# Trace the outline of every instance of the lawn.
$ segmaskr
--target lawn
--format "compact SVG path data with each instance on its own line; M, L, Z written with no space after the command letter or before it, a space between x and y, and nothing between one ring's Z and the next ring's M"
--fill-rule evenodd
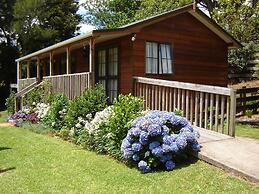
M249 125L245 125L237 124L236 127L236 136L245 137L259 139L259 127L254 127Z
M0 124L2 122L6 122L8 117L8 115L7 111L4 111L0 112Z
M259 193L259 188L243 180L231 176L221 170L200 161L182 166L170 172L161 172L146 174L141 174L137 169L128 167L123 164L118 162L107 156L99 155L82 149L78 146L69 143L62 140L45 135L37 134L26 129L13 127L0 127L0 168L8 171L0 173L0 189L1 193Z

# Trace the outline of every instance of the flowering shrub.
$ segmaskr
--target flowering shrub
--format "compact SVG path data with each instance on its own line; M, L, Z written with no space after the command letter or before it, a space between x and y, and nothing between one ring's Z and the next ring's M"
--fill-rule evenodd
M69 102L68 98L63 94L55 94L55 96L53 102L50 106L46 116L42 119L43 123L48 126L53 128L54 130L58 130L58 131L63 127L65 122L64 119L64 118L67 113L67 109Z
M42 103L37 103L36 107L32 110L37 114L37 115L39 119L43 119L47 114L50 107L48 104Z
M37 113L30 113L28 114L21 111L17 112L15 112L15 113L9 116L8 121L13 123L16 126L20 126L23 121L28 121L32 123L37 123L39 119L38 118Z
M66 129L68 129L67 134L67 139L69 139L76 143L79 143L78 139L79 137L83 132L85 124L90 122L91 119L92 121L92 116L93 115L90 114L86 115L86 118L79 117L77 120L77 121L74 127L70 128L66 126L64 128L61 132L64 133Z
M93 88L87 89L86 89L81 96L76 97L70 104L68 110L68 112L66 118L66 125L70 128L75 127L76 123L77 125L77 120L79 117L86 118L88 114L91 114L93 118L94 117L96 112L103 110L107 105L107 98L105 95L104 88L100 85L101 86L98 85Z
M46 103L49 95L50 89L50 82L46 80L44 80L41 85L35 88L31 91L25 95L24 100L24 104L28 106L29 107L33 107L33 104L38 103Z
M199 151L200 147L197 141L199 137L199 133L191 127L191 126L188 122L184 117L178 116L173 113L164 112L158 111L150 111L143 117L139 117L132 123L131 127L126 136L123 140L121 146L121 150L125 159L136 163L141 171L146 173L156 169L160 167L164 167L168 170L172 170L175 166L175 162L177 158L180 154L184 154L188 149L192 149L194 151Z
M123 139L126 135L132 121L139 116L142 110L143 105L143 101L141 98L135 97L131 95L125 95L127 96L120 95L114 102L114 103L110 110L107 109L107 117L103 116L106 114L104 111L102 114L102 120L108 119L108 122L102 122L102 124L98 126L98 130L93 133L93 146L94 150L100 153L108 154L112 156L117 158L121 158L120 146ZM99 120L97 116L97 121ZM91 127L90 130L91 132Z
M80 143L84 145L84 147L85 147L91 150L97 150L101 149L102 151L102 146L100 146L100 144L105 137L104 137L100 135L102 128L103 130L102 126L104 126L110 122L110 118L114 116L114 113L112 109L112 106L110 106L101 111L96 113L94 118L91 121L89 120L84 123L84 129L79 139Z

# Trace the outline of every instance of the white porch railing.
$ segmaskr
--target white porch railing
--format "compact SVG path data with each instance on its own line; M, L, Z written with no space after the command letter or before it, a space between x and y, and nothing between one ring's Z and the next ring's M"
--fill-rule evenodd
M24 79L19 79L18 82L18 90L20 91L32 84L36 82L37 79L35 78L26 78Z
M175 109L180 109L183 111L183 115L190 121L193 126L195 126L215 131L232 136L235 136L235 125L236 103L236 91L228 88L204 85L162 80L158 79L153 79L141 77L134 77L134 95L143 97L145 101L144 105L146 109L168 111L175 111Z
M85 89L90 87L92 82L90 81L92 80L90 72L86 72L84 73L68 74L52 76L48 76L43 78L43 80L49 80L51 85L51 92L54 93L64 93L69 99L73 99L77 96L81 95L82 93Z

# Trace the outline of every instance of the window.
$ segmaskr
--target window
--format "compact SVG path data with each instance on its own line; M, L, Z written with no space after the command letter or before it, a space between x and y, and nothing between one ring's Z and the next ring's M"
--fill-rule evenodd
M118 96L118 48L116 47L111 47L109 48L103 49L98 51L98 62L97 60L98 68L98 74L97 81L104 86L106 94L110 98L108 99L110 103Z
M172 74L173 72L173 66L172 51L171 44L164 43L150 42L146 42L146 73L149 74Z

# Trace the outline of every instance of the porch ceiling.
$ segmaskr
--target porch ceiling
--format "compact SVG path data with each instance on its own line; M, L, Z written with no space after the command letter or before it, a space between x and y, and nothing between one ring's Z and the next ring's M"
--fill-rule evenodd
M128 31L126 32L112 33L99 34L99 32L96 36L93 31L91 31L87 33L61 42L43 49L30 54L17 59L16 58L16 62L26 61L30 60L34 60L38 58L42 59L45 58L49 57L50 52L52 52L54 56L56 54L64 53L66 52L66 48L69 47L71 51L85 46L89 47L89 41L92 37L93 38L95 39L95 43L99 43L114 39L131 34L132 33Z

